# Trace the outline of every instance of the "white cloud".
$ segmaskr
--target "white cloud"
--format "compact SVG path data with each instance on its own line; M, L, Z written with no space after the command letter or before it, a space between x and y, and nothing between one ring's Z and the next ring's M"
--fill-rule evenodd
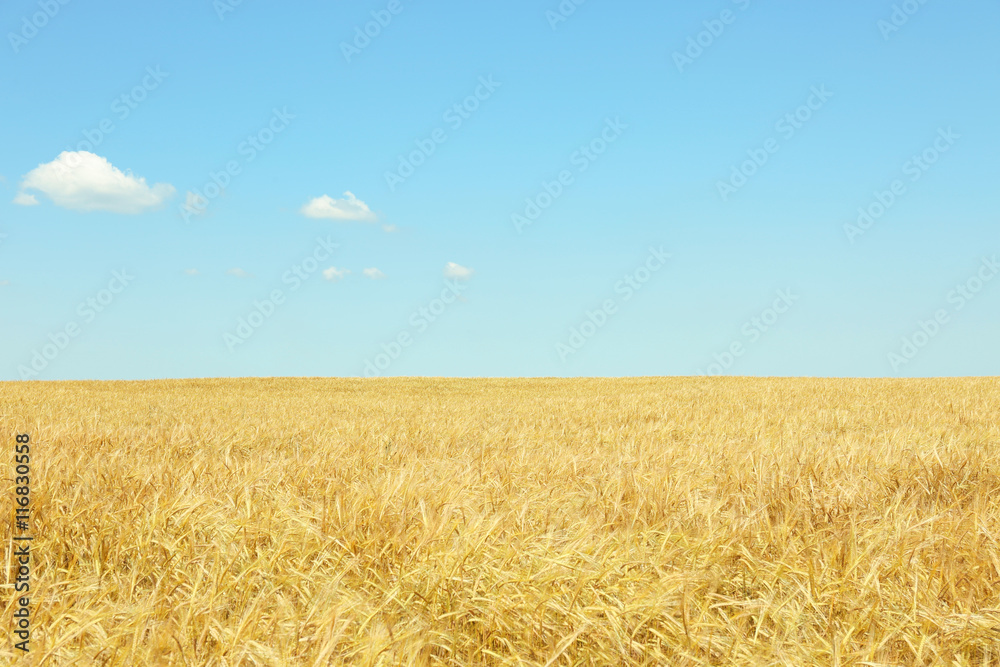
M193 269L187 269L183 272L187 275L191 276L195 276L200 275L200 272L196 269L191 268Z
M14 204L24 206L34 206L39 204L39 203L35 195L23 192L19 192L15 197L13 201Z
M242 269L237 267L237 268L228 269L227 274L238 278L253 278L252 274L249 273Z
M473 270L462 266L453 262L447 262L444 272L445 277L456 279L467 279L471 277L474 272Z
M386 278L385 274L377 268L371 267L373 268L366 268L362 271L364 276L373 280L383 279Z
M383 225L383 230L388 233L392 233L397 232L399 228L396 225L392 224L385 224L387 225Z
M193 192L187 191L183 208L190 213L196 215L204 214L208 203L204 198Z
M331 281L337 281L351 273L350 270L344 269L338 269L332 266L322 272L324 279Z
M1 282L0 280L0 287L10 285L10 282L6 280L2 280Z
M175 192L175 188L170 184L158 183L150 187L144 178L135 176L130 171L124 172L114 167L107 159L87 151L69 152L63 151L54 161L40 165L24 176L21 185L21 195L27 190L37 190L45 194L58 206L79 211L107 211L124 214L136 214L162 206ZM24 199L22 204L30 200Z
M344 221L353 220L373 222L378 218L369 208L366 203L360 200L351 192L347 191L344 199L334 199L326 194L311 200L299 210L302 214L310 218L340 220Z

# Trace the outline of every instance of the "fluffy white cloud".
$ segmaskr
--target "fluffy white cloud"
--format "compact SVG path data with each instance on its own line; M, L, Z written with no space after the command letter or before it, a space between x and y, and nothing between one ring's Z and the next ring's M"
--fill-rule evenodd
M300 213L310 218L348 221L352 220L373 222L378 218L370 209L367 204L359 199L352 192L346 191L344 199L335 199L327 195L322 195L311 200L301 208Z
M337 281L341 279L345 276L351 273L348 269L338 269L332 266L322 272L324 279L331 281Z
M54 161L40 165L23 177L20 194L26 197L17 203L31 205L27 190L37 190L45 194L58 206L79 211L106 211L124 214L135 214L162 206L175 192L175 188L170 184L158 183L150 187L144 178L135 176L130 171L124 172L116 168L105 158L86 151L68 152L62 152Z
M39 203L35 195L23 192L19 192L15 197L13 201L14 204L24 206L31 206L38 205Z
M228 269L227 274L238 278L250 278L254 276L242 269L237 267L237 268Z
M386 277L384 273L377 268L371 267L373 268L365 268L363 271L363 275L366 277L374 280L383 279Z
M474 272L473 270L453 262L448 262L445 267L444 274L446 278L461 279L467 279L471 277Z

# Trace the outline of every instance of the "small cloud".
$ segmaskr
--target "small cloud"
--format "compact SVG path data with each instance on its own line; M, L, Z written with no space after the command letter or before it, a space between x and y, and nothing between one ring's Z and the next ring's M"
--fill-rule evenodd
M106 211L123 214L136 214L161 207L175 192L175 188L170 184L158 183L150 187L144 178L135 176L129 171L123 172L115 167L105 158L86 151L69 152L64 150L54 161L40 165L24 176L21 185L21 193L26 197L16 202L22 205L33 205L33 195L28 195L25 190L38 190L50 198L57 206L78 211Z
M13 200L13 204L24 206L34 206L39 204L39 203L35 195L23 192L19 192Z
M363 271L363 275L368 278L373 280L377 280L386 278L385 274L377 268L365 268Z
M337 281L341 279L345 276L351 273L350 270L344 269L338 269L332 266L322 272L324 278L329 281Z
M328 219L346 221L352 220L374 222L377 218L364 201L359 200L352 192L346 191L344 199L334 199L326 194L311 200L299 210L306 217L318 219Z
M241 279L248 278L253 278L252 274L249 273L238 267L227 270L227 274Z
M10 285L10 282L6 280L2 280L1 282L0 280L0 287L6 286Z
M387 224L382 226L382 228L385 232L389 233L393 233L398 231L399 229L396 225L392 224Z
M189 191L186 193L185 202L182 207L190 213L195 215L199 215L204 213L207 207L208 202L202 197L194 192Z
M191 276L195 276L200 275L200 272L196 269L190 268L192 269L187 269L184 271L185 275Z
M474 272L473 270L462 266L453 262L447 262L444 272L445 277L456 279L467 279L471 277Z

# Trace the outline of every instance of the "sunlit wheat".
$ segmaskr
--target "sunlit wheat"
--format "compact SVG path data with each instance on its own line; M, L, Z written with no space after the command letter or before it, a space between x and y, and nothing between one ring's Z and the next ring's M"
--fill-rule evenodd
M988 380L647 379L602 380L304 379L0 384L0 423L12 450L15 432L30 432L33 446L33 649L28 664L195 665L580 665L1000 665L1000 381ZM10 569L2 586L5 630L14 604ZM13 508L13 472L8 469L6 502ZM9 641L0 658L16 655ZM10 545L10 521L0 528Z

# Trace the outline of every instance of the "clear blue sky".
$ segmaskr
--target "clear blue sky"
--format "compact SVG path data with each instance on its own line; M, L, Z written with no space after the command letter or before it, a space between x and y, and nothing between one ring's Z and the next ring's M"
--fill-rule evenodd
M353 376L365 374L456 376L790 375L855 376L1000 375L1000 279L992 280L998 239L1000 5L993 0L817 3L719 0L705 3L585 2L562 17L558 0L483 2L238 3L231 0L160 3L13 0L0 7L0 109L0 379L91 379L232 376ZM875 214L858 225L859 207Z

